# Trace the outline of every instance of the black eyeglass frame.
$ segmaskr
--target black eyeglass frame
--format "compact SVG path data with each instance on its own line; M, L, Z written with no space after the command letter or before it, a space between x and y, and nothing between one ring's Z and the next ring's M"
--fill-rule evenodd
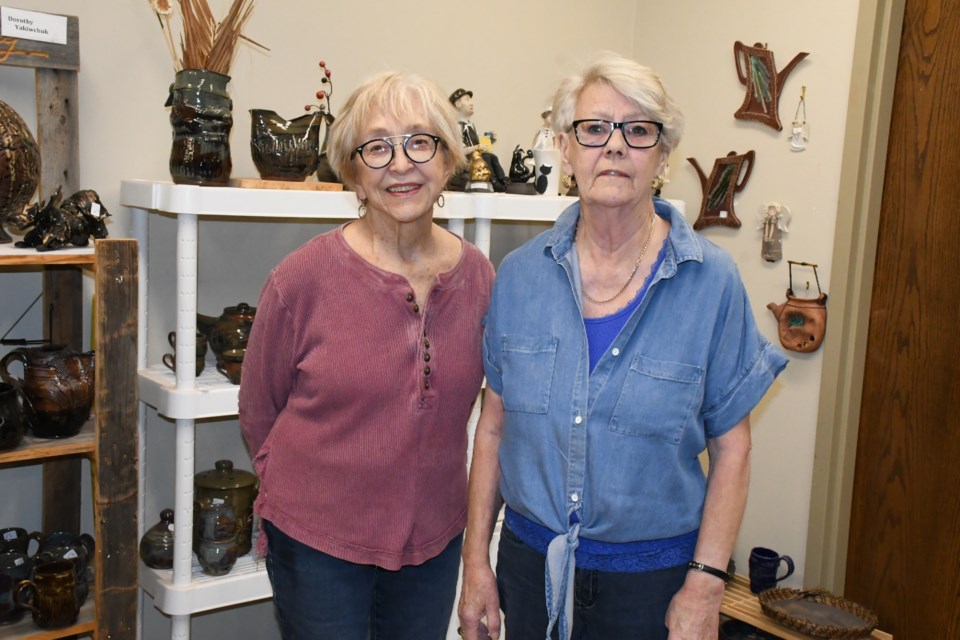
M424 164L432 160L441 146L445 146L443 140L438 136L423 132L414 133L370 139L352 150L351 155L351 159L359 155L364 164L372 169L381 169L390 165L396 156L395 152L395 148L397 144L401 145L406 156L412 163L419 164ZM435 144L432 156L424 160L416 160L411 157L407 149L408 142L413 138L420 136L425 136L433 140ZM364 157L362 152L363 148L375 142L385 142L390 148L391 153L388 159L383 165L376 167L370 165ZM402 138L402 142L395 142L393 141Z
M642 149L651 148L655 146L659 143L662 136L663 128L663 123L646 120L635 120L620 122L613 122L599 118L589 118L585 119L574 120L571 125L571 130L574 132L577 142L582 146L593 148L605 147L609 142L615 130L619 129L627 146L636 149ZM642 123L656 126L658 131L656 139L652 144L643 146L637 146L630 143L625 132L624 127L636 123ZM578 125L585 122L601 122L612 126L609 131L608 136L602 144L586 144L579 139Z

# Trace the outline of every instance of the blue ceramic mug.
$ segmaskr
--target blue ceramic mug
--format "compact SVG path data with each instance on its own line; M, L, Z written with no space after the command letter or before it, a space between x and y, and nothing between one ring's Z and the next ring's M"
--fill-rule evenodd
M780 555L772 549L761 547L754 547L751 552L749 560L749 568L750 588L752 593L756 594L775 587L776 583L792 575L795 569L794 562L790 556ZM781 575L777 575L782 564L786 564L786 571Z

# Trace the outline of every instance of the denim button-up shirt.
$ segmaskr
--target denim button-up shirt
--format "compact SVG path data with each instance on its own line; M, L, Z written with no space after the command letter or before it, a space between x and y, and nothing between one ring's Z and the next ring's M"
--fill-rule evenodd
M681 214L665 200L655 199L655 213L671 223L663 260L642 301L591 373L583 319L579 274L573 238L580 212L578 202L564 211L552 227L506 257L499 268L485 321L484 363L488 386L503 398L504 422L499 454L502 499L517 513L558 533L548 552L547 595L552 620L567 599L578 536L606 542L628 542L673 537L699 528L707 483L698 458L708 440L722 435L747 416L788 361L758 332L743 284L730 256L693 232Z

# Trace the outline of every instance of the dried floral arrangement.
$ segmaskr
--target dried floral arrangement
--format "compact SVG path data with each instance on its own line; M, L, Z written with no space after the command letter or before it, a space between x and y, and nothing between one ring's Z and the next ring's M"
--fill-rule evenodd
M157 16L176 71L184 69L205 69L227 76L240 38L257 45L242 34L242 29L251 14L255 0L233 0L223 20L218 22L214 17L207 0L148 0ZM179 43L180 55L178 55L174 39L174 5L179 6L179 22L180 30Z

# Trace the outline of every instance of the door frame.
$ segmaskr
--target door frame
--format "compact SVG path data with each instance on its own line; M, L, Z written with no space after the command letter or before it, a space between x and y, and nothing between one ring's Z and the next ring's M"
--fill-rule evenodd
M830 339L825 343L815 446L804 577L805 587L823 587L841 595L844 589L854 475L873 280L890 122L906 0L862 0L859 8L843 151L832 263L835 274L846 274L846 278L831 278L830 306Z

